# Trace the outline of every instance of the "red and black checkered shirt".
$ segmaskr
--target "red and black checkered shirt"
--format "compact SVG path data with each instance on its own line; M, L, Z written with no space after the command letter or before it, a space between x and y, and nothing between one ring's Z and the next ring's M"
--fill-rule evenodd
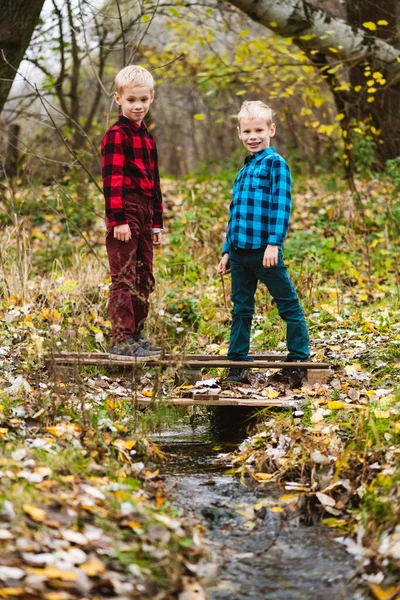
M104 136L102 143L102 175L105 200L107 225L111 227L127 223L126 208L130 196L139 195L153 201L153 228L163 228L162 216L163 208L158 167L157 149L154 138L143 122L139 125L120 113L118 121L109 128Z

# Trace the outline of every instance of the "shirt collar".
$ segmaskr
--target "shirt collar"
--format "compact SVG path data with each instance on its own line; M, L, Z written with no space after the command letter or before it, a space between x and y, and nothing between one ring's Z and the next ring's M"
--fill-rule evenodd
M125 124L130 125L134 130L147 129L146 125L143 120L140 125L128 118L121 113L120 115L119 113L119 122Z
M258 160L263 158L273 153L275 153L275 150L273 146L270 146L256 153L248 155L245 159L245 166L254 160Z

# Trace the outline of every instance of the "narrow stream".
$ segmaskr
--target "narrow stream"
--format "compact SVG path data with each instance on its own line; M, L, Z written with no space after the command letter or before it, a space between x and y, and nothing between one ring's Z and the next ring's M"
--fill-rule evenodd
M199 426L194 430L189 425L177 424L167 431L154 437L163 450L171 455L163 470L175 504L182 508L187 518L193 524L201 523L205 529L205 535L210 542L209 548L213 561L219 565L218 575L207 585L208 600L360 600L366 597L355 590L355 585L350 579L357 565L350 555L333 539L334 535L324 527L302 525L296 519L290 520L282 517L283 513L273 512L269 509L285 491L280 488L272 490L259 490L241 485L237 477L225 473L227 466L217 458L219 454L231 451L237 447L237 443L221 442L211 436L206 425ZM269 505L257 509L254 518L253 506L261 501Z

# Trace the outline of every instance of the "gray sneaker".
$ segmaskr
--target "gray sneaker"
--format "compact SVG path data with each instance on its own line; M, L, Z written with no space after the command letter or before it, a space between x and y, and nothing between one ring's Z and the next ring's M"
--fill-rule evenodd
M111 354L126 356L137 357L141 358L146 357L155 356L159 354L159 352L149 350L144 348L132 337L117 343L111 349Z
M249 368L233 368L233 367L229 369L227 374L224 380L225 382L236 383L249 383L249 378L248 380L249 372Z
M143 348L146 350L159 353L161 352L161 347L154 344L142 334L141 333L134 335L134 340Z

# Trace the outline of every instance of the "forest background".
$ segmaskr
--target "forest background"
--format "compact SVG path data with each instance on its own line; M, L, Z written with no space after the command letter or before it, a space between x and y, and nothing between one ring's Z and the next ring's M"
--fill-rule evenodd
M329 386L298 392L307 405L301 418L276 414L269 420L268 435L262 423L246 449L235 459L238 473L262 483L295 478L308 492L294 494L302 512L317 514L354 541L353 552L369 564L361 568L370 593L377 598L396 599L400 551L399 499L400 373L399 291L400 187L400 5L394 0L386 2L320 0L299 3L292 0L249 2L88 2L81 0L33 0L28 14L23 2L6 3L1 24L0 103L2 111L1 240L0 255L2 388L0 433L4 441L1 460L10 474L2 482L6 512L14 507L4 555L12 568L15 537L30 537L24 528L49 521L48 513L56 496L50 484L56 480L71 504L82 498L82 485L92 489L92 499L66 535L74 545L91 510L100 529L110 518L116 524L109 536L116 540L126 525L105 480L128 479L132 488L122 490L140 513L142 528L130 524L129 559L110 553L125 575L128 564L142 565L129 573L169 593L181 589L185 561L150 559L141 545L160 511L171 511L161 489L151 486L154 470L138 472L128 452L141 444L139 456L155 458L158 453L142 434L155 418L133 412L126 388L89 373L79 389L59 388L42 369L43 354L51 348L78 350L107 350L109 330L107 303L109 282L103 242L104 234L99 152L101 137L119 112L112 100L114 74L124 65L138 63L152 71L156 82L156 98L146 122L157 139L166 207L166 242L156 257L157 284L149 327L166 349L225 353L229 334L229 282L224 287L215 273L226 226L231 184L245 157L236 135L236 114L243 100L262 99L273 107L278 132L273 144L285 156L294 175L294 210L285 255L309 321L315 359L329 359L337 368ZM284 350L284 330L273 305L260 288L257 293L257 315L252 341L254 349ZM178 531L163 515L169 537L165 544L172 555L187 552L193 562L202 555L192 530ZM172 384L149 377L135 385L135 392L166 399L174 393ZM106 559L95 551L85 563L87 577L105 577ZM267 460L275 436L287 436L286 454ZM148 492L153 507L144 514L137 489ZM50 460L46 444L64 458L59 464ZM15 572L8 589L23 589ZM26 423L35 424L26 447ZM93 463L101 470L103 482L94 476Z

